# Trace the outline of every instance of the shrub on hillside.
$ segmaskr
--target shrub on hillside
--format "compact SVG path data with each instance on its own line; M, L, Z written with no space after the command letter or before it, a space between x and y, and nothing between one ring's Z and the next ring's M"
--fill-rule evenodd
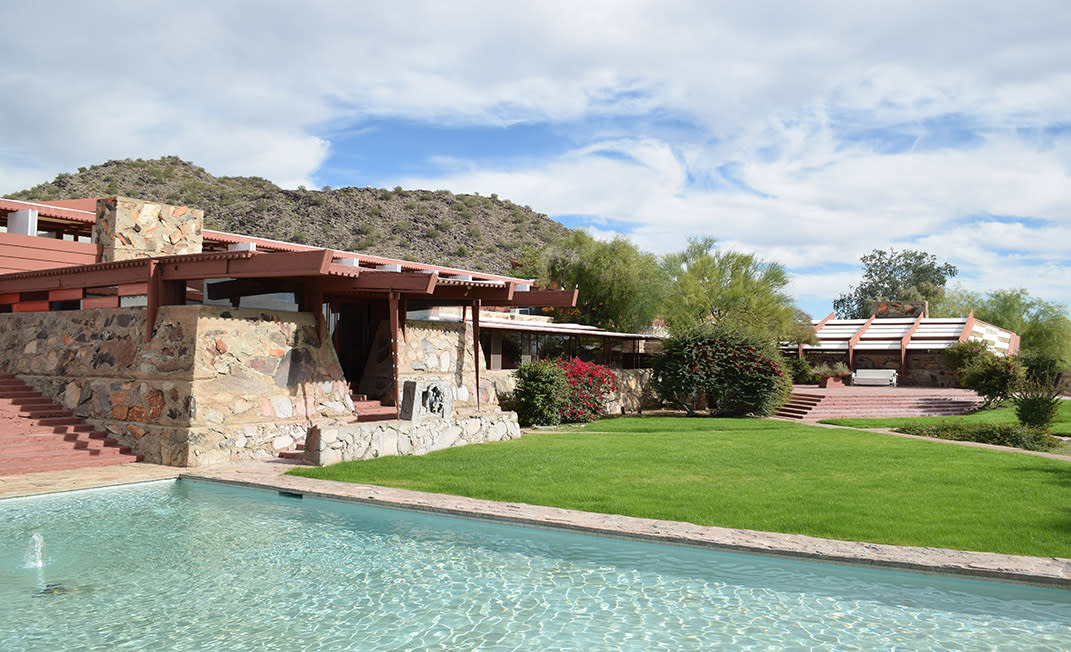
M535 425L558 425L561 421L563 411L569 399L571 389L565 372L555 361L532 361L520 365L516 372L517 383L513 395L520 424L524 426Z
M603 414L607 397L618 389L615 374L606 367L598 364L585 362L576 357L570 360L559 360L557 364L565 373L570 389L569 399L562 412L562 422L591 422Z
M784 403L791 391L791 379L782 367L780 354L765 342L727 327L703 325L662 342L663 352L655 363L654 386L660 397L692 414L705 403L712 416L770 415Z
M896 429L906 434L957 441L967 441L1020 448L1035 451L1044 451L1053 448L1057 442L1053 437L1040 429L1022 425L1010 424L966 423L953 421L933 425L919 424L911 424Z

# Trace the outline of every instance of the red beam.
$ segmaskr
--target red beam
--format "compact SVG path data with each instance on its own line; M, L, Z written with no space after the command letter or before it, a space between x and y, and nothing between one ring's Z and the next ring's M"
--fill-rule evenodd
M34 312L49 311L50 309L49 301L45 300L43 301L28 301L16 303L12 305L12 311L17 313L28 312Z
M65 289L49 291L49 301L79 300L83 298L84 290L83 288L72 288L70 289Z
M82 300L82 309L105 308L115 308L119 307L119 296L89 296Z
M483 305L492 306L510 306L525 307L540 306L563 307L575 307L579 291L575 289L571 291L565 290L532 290L525 292L515 292L513 298L507 301L495 300L485 300Z

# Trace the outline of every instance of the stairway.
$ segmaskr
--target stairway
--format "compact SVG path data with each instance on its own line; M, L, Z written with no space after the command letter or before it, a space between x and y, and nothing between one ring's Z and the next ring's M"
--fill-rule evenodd
M103 433L94 431L92 427L21 381L11 374L0 374L0 475L5 475L121 464L140 461L141 457L131 453L129 447L123 447Z
M397 411L394 406L384 405L381 401L373 400L369 400L366 394L351 393L351 397L354 405L354 410L357 418L351 423L359 423L388 420L393 420L397 418Z
M977 398L962 395L956 396L927 395L923 392L911 392L894 388L877 390L870 392L829 391L824 392L795 389L790 399L777 413L778 417L800 420L815 420L839 418L871 418L960 415L973 411L980 404Z

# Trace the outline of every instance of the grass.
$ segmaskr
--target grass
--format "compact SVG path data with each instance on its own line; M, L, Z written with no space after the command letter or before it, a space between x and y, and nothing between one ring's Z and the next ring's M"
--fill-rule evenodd
M986 450L845 429L832 429L772 420L651 417L602 420L579 430L531 432L518 440L453 448L418 457L387 457L320 468L298 468L292 474L482 498L729 527L804 534L839 539L1071 558L1071 463L1012 452Z
M918 423L932 425L949 421L955 421L967 423L983 423L1014 424L1018 423L1013 405L991 409L981 410L963 416L931 417L867 418L842 418L821 420L820 423L830 424L858 428L880 428L889 429L898 428L909 423ZM1071 401L1065 400L1050 430L1051 434L1071 437Z

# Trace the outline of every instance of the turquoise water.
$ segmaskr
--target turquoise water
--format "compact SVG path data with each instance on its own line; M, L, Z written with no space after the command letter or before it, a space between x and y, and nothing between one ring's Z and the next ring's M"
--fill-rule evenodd
M1071 647L1071 592L941 576L919 575L613 539L381 508L180 481L0 502L0 650L688 650L1065 650ZM35 551L34 534L44 544Z

